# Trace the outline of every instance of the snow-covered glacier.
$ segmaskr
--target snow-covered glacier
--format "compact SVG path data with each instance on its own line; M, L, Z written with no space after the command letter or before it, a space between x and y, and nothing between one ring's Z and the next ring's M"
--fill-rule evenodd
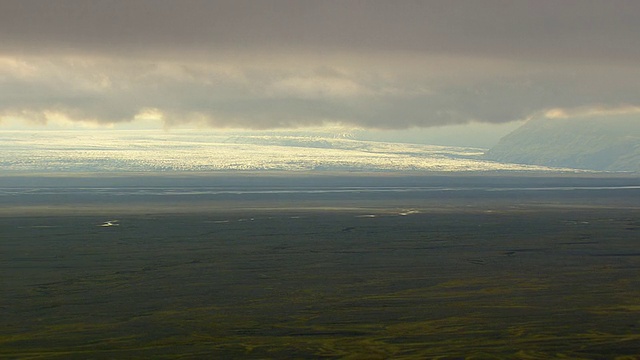
M290 171L439 171L447 172L464 171L476 172L487 171L559 171L549 167L511 164L481 159L485 149L364 141L337 137L280 133L258 133L186 130L125 130L68 131L0 131L0 172L102 172L203 171L275 170Z

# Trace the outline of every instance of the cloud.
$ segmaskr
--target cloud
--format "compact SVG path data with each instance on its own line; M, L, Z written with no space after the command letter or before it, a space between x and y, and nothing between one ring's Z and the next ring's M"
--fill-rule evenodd
M544 117L551 119L561 119L581 117L611 116L640 114L640 106L636 106L622 105L623 106L614 107L592 106L567 109L559 108L550 109L544 113Z
M461 70L462 79L455 76L443 76L437 69L441 60L424 58L421 66L394 71L395 62L358 66L345 62L333 69L322 63L303 62L297 66L228 61L210 62L131 60L86 57L20 58L4 57L3 62L13 66L1 73L0 90L5 95L0 100L0 115L20 117L43 123L53 119L108 124L134 121L150 110L169 127L189 123L218 127L249 128L257 129L310 126L334 123L367 128L405 128L467 123L471 121L497 123L519 120L550 109L598 105L634 104L636 94L640 93L639 75L635 72L590 67L581 71L561 66L537 73L518 68L497 73L500 62L469 65L478 72L467 75Z
M273 0L268 2L243 1L89 0L80 3L70 0L51 2L6 0L0 18L0 117L17 117L38 123L71 121L106 125L155 118L170 127L185 124L255 129L315 126L329 123L366 128L399 129L479 122L504 123L559 109L640 107L640 21L640 2L629 0L596 1L568 0L561 2L546 0L523 1L483 0L400 2L377 1L355 2Z
M85 0L81 4L73 0L46 2L34 0L5 0L0 18L1 49L54 52L83 51L129 54L133 51L143 53L203 52L216 54L222 51L309 51L320 55L327 51L386 52L413 52L470 56L489 56L529 59L587 58L591 59L614 58L625 60L638 57L640 41L636 35L640 27L636 18L640 11L640 3L634 0L587 1L581 0L533 0L525 1L491 0L461 0L453 2L447 0L407 1L390 3L386 0L356 1L323 1L273 0L266 2L247 0L220 1L192 0L175 1L169 0Z
M327 98L339 98L361 96L366 96L369 91L351 79L313 76L314 77L294 77L278 80L269 86L268 93L275 97L312 99Z

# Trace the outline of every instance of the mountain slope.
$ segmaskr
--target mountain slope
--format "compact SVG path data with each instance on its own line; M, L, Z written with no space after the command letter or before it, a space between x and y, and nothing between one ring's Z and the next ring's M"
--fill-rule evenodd
M486 159L503 162L583 169L611 171L625 171L640 172L640 115L618 115L606 117L586 116L561 119L535 118L501 139L498 144L488 151L485 155Z

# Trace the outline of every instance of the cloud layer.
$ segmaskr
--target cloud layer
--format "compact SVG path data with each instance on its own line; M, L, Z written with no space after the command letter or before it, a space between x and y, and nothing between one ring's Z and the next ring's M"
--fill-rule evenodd
M640 105L640 21L640 3L636 1L455 1L390 2L216 1L108 0L79 2L66 0L54 1L3 1L0 28L0 116L19 118L41 123L60 120L109 124L145 118L159 118L168 126L192 122L215 127L254 128L300 127L334 123L367 128L405 128L467 123L471 121L499 123L523 119L552 110L569 112L574 108L627 108Z

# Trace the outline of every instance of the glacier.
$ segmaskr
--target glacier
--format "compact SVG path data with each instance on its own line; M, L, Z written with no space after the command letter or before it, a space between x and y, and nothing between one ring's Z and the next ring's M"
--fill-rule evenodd
M498 171L553 172L574 170L535 165L513 164L483 159L484 149L475 148L364 141L341 136L331 136L327 134L314 134L306 135L282 132L261 133L202 130L94 130L88 131L68 130L22 131L0 131L0 170L4 173L21 172L145 172L180 171L191 172L224 171L378 171L469 172Z

